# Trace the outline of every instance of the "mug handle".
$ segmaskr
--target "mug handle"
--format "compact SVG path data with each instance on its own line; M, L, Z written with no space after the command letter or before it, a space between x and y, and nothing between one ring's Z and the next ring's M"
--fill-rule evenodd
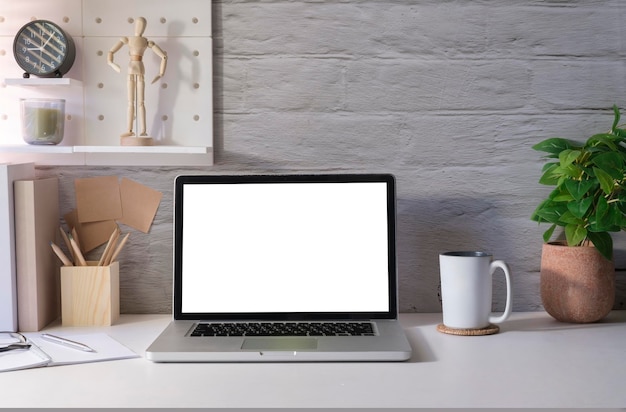
M489 323L500 323L506 320L510 316L512 309L512 292L510 274L509 267L504 261L500 260L493 260L490 265L490 271L492 276L498 267L503 270L505 276L506 282L507 291L506 296L506 301L505 308L503 314L499 316L495 316L491 315L489 318Z

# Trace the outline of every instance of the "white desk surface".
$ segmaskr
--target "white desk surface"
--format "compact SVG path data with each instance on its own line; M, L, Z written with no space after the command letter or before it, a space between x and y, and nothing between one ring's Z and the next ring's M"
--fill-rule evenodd
M401 314L401 320L414 349L414 356L410 361L399 363L285 363L263 364L160 364L143 359L144 351L170 320L169 315L123 315L115 326L100 328L71 328L73 332L104 331L142 356L141 358L86 364L50 367L0 373L0 407L297 407L428 407L545 407L626 408L626 392L624 385L626 370L626 311L612 312L602 323L583 325L557 323L544 312L514 313L496 336L466 337L446 335L436 331L436 326L441 320L441 314ZM47 331L68 330L58 326L50 326Z

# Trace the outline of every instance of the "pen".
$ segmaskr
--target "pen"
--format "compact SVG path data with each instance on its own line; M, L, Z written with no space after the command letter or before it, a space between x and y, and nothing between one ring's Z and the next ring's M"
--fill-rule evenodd
M97 352L85 344L84 344L64 338L49 334L42 334L41 337L43 339L55 343L68 347L79 350L89 352Z

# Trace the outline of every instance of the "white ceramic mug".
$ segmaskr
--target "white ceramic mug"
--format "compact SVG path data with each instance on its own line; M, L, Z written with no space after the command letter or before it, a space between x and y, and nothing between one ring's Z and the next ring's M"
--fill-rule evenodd
M478 251L456 251L439 254L443 319L444 326L457 329L479 329L487 327L491 324L500 323L506 320L510 315L512 309L511 298L511 286L510 271L508 266L503 260L494 260L491 254ZM500 316L496 316L491 313L492 299L492 276L498 267L503 270L506 280L506 302L504 311Z

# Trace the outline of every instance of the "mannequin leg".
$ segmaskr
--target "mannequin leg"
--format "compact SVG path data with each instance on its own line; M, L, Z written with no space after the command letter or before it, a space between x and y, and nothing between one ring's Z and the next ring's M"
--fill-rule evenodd
M127 99L128 103L127 114L127 128L128 132L122 134L121 137L126 137L134 135L133 130L133 124L135 116L135 96L136 80L136 76L132 74L128 76L127 87Z
M144 75L138 75L137 86L138 113L139 119L140 136L147 136L146 127L146 111L144 101L145 103L145 84Z

